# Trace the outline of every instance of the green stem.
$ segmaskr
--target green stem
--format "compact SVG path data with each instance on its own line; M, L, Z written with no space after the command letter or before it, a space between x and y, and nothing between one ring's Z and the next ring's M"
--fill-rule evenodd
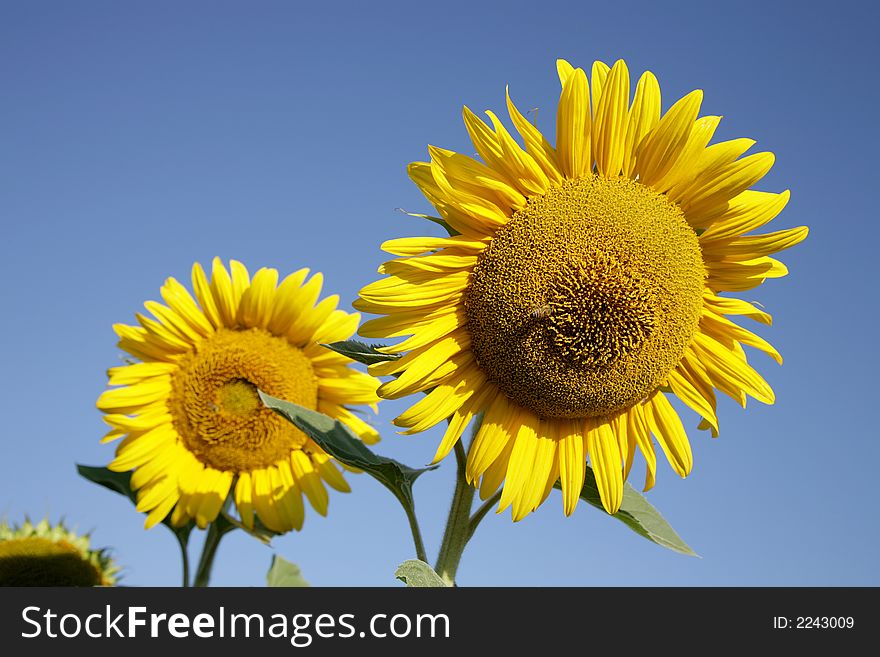
M427 556L422 536L420 530L417 518L415 514L413 504L402 503L404 508L409 522L417 558L422 561L427 562Z
M501 491L499 490L482 504L469 520L468 529L468 540L471 538L477 527L482 520L491 508L497 504L501 496Z
M219 526L219 518L213 522L210 523L195 577L194 587L206 587L208 586L215 556L221 540L226 531Z
M178 542L180 548L182 563L182 586L185 588L190 586L189 560L187 548L187 541L179 533L175 532L175 536Z
M455 453L457 464L456 484L444 534L435 569L442 579L449 585L454 585L456 573L464 550L472 532L469 531L470 514L475 488L467 483L466 476L466 453L459 440L455 445Z

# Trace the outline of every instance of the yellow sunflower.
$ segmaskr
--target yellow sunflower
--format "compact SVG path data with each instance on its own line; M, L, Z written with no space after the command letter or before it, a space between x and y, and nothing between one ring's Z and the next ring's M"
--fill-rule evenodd
M0 521L0 586L112 586L116 584L119 568L104 549L91 549L89 535L80 535L66 528L63 523L52 525L45 519L34 525L28 520L18 527Z
M137 511L146 512L147 529L171 515L172 524L181 526L193 518L201 529L216 518L231 489L244 526L252 527L255 512L264 526L278 533L301 528L304 517L303 492L316 511L325 516L329 498L324 483L341 492L350 490L337 465L307 436L261 404L256 390L320 411L345 423L368 444L378 440L378 433L347 406L368 403L375 409L377 380L348 366L352 361L325 348L320 344L347 339L356 331L360 315L337 310L337 294L318 301L324 277L303 268L278 283L278 271L263 267L251 277L242 263L232 260L229 270L215 257L210 281L198 262L191 269L195 298L174 278L167 279L160 292L167 306L151 300L144 305L154 318L136 314L139 326L115 325L120 347L141 361L108 370L110 388L101 395L97 403L111 429L104 442L125 436L108 468L119 472L134 470L130 483L138 495Z
M379 388L380 396L392 399L420 391L431 391L393 422L413 434L450 419L434 460L445 458L475 414L483 413L482 424L468 452L466 474L485 500L502 487L499 511L511 506L516 521L541 505L559 479L565 515L573 513L590 459L606 511L617 512L636 449L647 459L646 491L654 485L656 458L652 435L676 472L684 478L692 468L692 454L684 428L667 395L674 395L704 418L700 425L717 433L715 388L745 405L747 395L770 405L775 397L769 385L750 367L742 345L754 347L782 362L778 352L763 339L727 319L733 314L770 325L770 316L753 304L721 294L749 290L788 271L770 255L805 239L805 226L761 235L744 235L772 220L788 202L790 192L768 193L749 189L773 166L773 153L744 154L755 142L746 138L708 145L721 117L698 117L703 93L697 89L676 102L661 116L660 86L652 72L642 74L630 103L630 76L624 62L593 64L590 81L583 70L559 59L557 67L562 89L556 114L556 147L506 99L510 118L525 143L523 150L492 111L487 125L465 106L464 122L481 161L431 145L429 161L410 164L409 174L456 236L394 239L382 248L397 257L379 268L386 277L363 288L355 308L383 316L364 323L360 335L378 338L413 336L386 350L404 357L370 366L371 375L400 375Z

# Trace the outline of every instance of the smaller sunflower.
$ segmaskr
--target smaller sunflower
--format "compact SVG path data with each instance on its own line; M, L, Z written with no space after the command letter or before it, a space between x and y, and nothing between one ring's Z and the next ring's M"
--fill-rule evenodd
M34 525L28 519L21 526L12 526L4 521L0 522L0 586L112 586L116 584L119 569L104 549L95 550L90 547L90 538L88 534L81 536L66 528L62 521L53 526L45 519Z
M350 405L369 404L376 410L378 380L349 366L353 361L321 346L352 337L361 316L336 309L337 294L318 301L324 277L303 268L280 281L276 269L262 268L251 277L243 264L231 260L229 270L215 257L210 280L197 262L192 269L193 296L175 278L168 278L160 292L167 305L148 300L144 305L155 319L136 313L139 326L114 325L121 348L142 361L108 370L110 388L96 402L111 428L104 442L124 437L108 469L119 472L134 470L130 484L137 493L137 511L148 513L145 524L148 529L171 515L171 524L181 526L193 519L201 529L216 518L231 491L244 526L253 527L255 513L264 527L279 533L301 528L304 520L303 494L318 513L326 515L329 500L325 484L343 493L350 490L337 465L314 441L261 404L257 390L323 413L348 425L365 443L378 441L377 431L349 409Z

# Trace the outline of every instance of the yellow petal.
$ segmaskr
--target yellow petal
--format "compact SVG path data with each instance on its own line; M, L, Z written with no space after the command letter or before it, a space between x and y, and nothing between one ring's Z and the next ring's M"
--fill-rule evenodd
M643 403L638 403L629 409L627 416L627 429L628 435L632 436L644 456L646 463L646 477L643 490L647 491L654 487L656 471L656 457L645 414Z
M471 342L470 334L465 328L460 328L433 343L412 350L401 358L396 360L373 364L368 367L369 373L374 376L386 376L407 370L413 367L422 372L426 372L433 368L439 367L445 360L462 351L469 349Z
M458 216L463 218L471 226L477 228L480 234L490 234L506 223L510 209L502 207L485 196L469 192L466 188L455 185L455 181L449 179L440 164L432 159L431 166L431 173L436 184L446 203L456 211Z
M468 453L466 472L468 483L474 483L499 457L508 443L513 441L521 421L521 408L509 401L505 394L501 393L495 396L485 413L479 430L475 436Z
M200 263L194 263L192 270L192 281L194 293L203 312L213 327L219 328L223 325L223 321L209 283L204 270Z
M213 326L199 307L186 288L173 278L168 278L160 291L162 298L177 315L186 321L193 330L200 336L206 336L213 333Z
M618 511L622 500L623 490L622 461L617 438L614 434L610 424L605 417L594 419L588 419L585 427L587 448L603 506L610 515Z
M558 459L557 452L558 434L555 430L555 421L540 421L538 431L535 440L534 458L525 481L519 487L519 493L513 503L513 521L517 522L536 509L545 498L545 492L548 492L548 483L551 487L558 475Z
M598 173L606 177L618 177L623 166L625 149L630 87L629 72L623 60L617 60L606 79L598 104L594 108L594 120L592 124L592 147Z
M490 464L481 477L479 482L480 488L479 493L481 500L485 501L497 492L498 488L504 480L507 472L510 457L514 444L514 440L510 439L505 444L499 456ZM504 510L499 506L496 511L497 514Z
M453 413L446 430L432 460L432 464L436 464L446 457L455 444L460 438L464 430L471 421L475 415L483 412L493 401L498 392L494 386L484 385L457 410Z
M502 149L502 155L508 177L512 178L516 184L516 188L524 194L544 194L549 186L549 180L543 170L529 153L521 149L495 114L490 111L486 112L492 122L498 142ZM526 203L524 197L521 204L512 206L516 208L521 207Z
M429 272L410 273L406 277L394 276L388 276L363 287L360 292L361 299L375 303L419 306L427 302L434 302L460 294L467 286L470 280L470 272L465 271L440 277L435 276Z
M648 423L657 441L673 468L681 477L685 477L690 473L693 463L693 457L688 439L680 419L663 393L655 393L644 407Z
M474 362L472 353L468 351L456 354L448 359L434 362L423 368L416 369L411 368L398 378L382 384L377 391L379 396L386 399L397 399L401 397L430 389L441 383L451 383L458 380L460 373Z
M174 506L180 499L176 491L168 495L168 497L152 509L146 518L144 528L149 529L165 519Z
M283 532L288 530L283 524L275 507L272 484L270 476L270 468L253 471L252 476L254 484L253 495L253 502L255 510L262 524L269 529L278 532Z
M132 355L145 361L157 361L173 363L178 361L181 354L187 352L189 347L170 346L163 342L154 338L149 332L142 328L117 323L113 325L113 329L120 338L118 346Z
M680 155L674 166L660 179L654 183L653 187L658 191L666 192L682 182L691 182L698 172L697 165L703 152L714 134L721 120L721 116L706 116L697 120ZM677 202L680 198L669 193L670 200Z
M561 86L564 86L568 78L574 71L574 67L567 61L563 59L557 59L556 62L557 70Z
M345 480L337 465L330 457L322 453L312 453L312 460L317 470L325 482L335 490L342 492L350 492L350 486Z
M176 365L171 363L153 362L139 362L123 366L111 368L107 372L109 377L108 385L112 386L127 385L134 384L147 379L159 376L169 375L177 369Z
M329 497L320 477L311 460L305 453L300 450L291 451L290 463L297 486L303 491L313 508L322 516L326 516L329 502Z
M694 186L680 202L686 214L708 214L718 207L726 208L727 202L735 196L750 187L767 173L773 165L775 158L772 153L764 152L747 156L722 167L711 175L701 176Z
M539 421L535 416L530 413L524 412L519 427L515 436L508 466L506 477L499 504L499 511L503 511L523 496L523 489L529 486L532 477L536 454L538 450L538 443L537 428ZM514 517L518 515L515 508Z
M562 179L559 168L556 151L539 130L522 115L514 104L507 88L506 95L508 112L515 127L522 137L527 151L541 168L550 183L559 183Z
M314 342L324 344L328 344L345 340L351 337L357 330L361 317L359 313L350 313L340 310L334 310L315 331L313 337Z
M751 303L739 299L717 296L708 291L704 291L703 299L706 306L718 314L729 315L741 315L767 325L772 325L772 317L767 313L759 309Z
M763 283L766 278L777 278L787 275L788 271L784 264L777 260L766 256L750 260L734 261L707 261L707 286L714 291L730 291L737 292L749 290Z
M485 384L485 374L474 364L461 373L461 381L455 386L444 384L439 385L421 400L392 421L396 426L408 428L402 433L411 434L420 432L447 418L462 406L465 401L473 395L475 391Z
M199 341L202 336L198 331L194 330L188 322L171 309L155 301L146 301L144 305L159 321L164 331L160 331L163 337L173 336L172 341L184 345L190 345ZM148 322L141 324L150 331L159 333L160 329L153 323Z
M242 296L250 284L250 279L248 271L244 264L236 260L230 260L230 268L232 283L232 288L233 296L235 300L236 306L240 303Z
M703 396L699 390L691 383L687 377L678 370L674 370L668 374L668 384L673 393L689 407L696 412L709 423L716 434L719 428L714 406L714 397L710 400Z
M297 317L287 331L286 336L291 343L304 346L315 341L315 335L321 326L335 310L339 300L339 296L334 294L322 299L315 307L304 312Z
M452 251L477 254L486 248L487 242L483 240L478 240L462 236L447 237L411 237L394 239L383 242L380 248L389 253L400 256L413 256L445 249Z
M98 409L107 412L113 412L126 414L137 411L140 407L162 400L170 393L170 377L166 375L143 380L133 385L107 390L100 396L96 404Z
M237 321L238 300L233 291L233 284L228 272L219 257L215 257L212 262L212 274L210 286L223 326L235 329Z
M398 344L378 349L383 352L388 354L403 353L427 345L443 337L467 323L467 316L464 309L458 309L453 313L439 316L425 325L414 327L416 329L411 337Z
M267 330L276 335L284 335L295 320L306 308L313 306L319 295L322 282L322 277L315 282L315 276L308 287L303 288L303 284L311 270L307 268L302 268L285 277L275 290L274 300L271 317L267 325Z
M335 419L339 420L349 427L365 444L374 444L379 441L380 437L377 430L363 419L351 411L340 404L319 399L318 406L319 411Z
M690 348L682 358L677 370L687 381L708 403L714 413L717 406L717 402L714 387L705 367ZM718 428L705 419L701 419L698 429L703 430L711 429L713 438L718 436Z
M395 313L369 320L362 325L358 331L361 336L371 338L390 338L416 334L419 330L428 326L434 321L438 321L442 318L455 314L459 309L453 307L437 309L439 310L427 314L420 311L408 311Z
M703 96L702 90L695 90L675 103L660 120L658 124L642 141L636 156L635 172L643 184L651 186L662 178L675 164L686 145L701 105Z
M366 373L352 369L348 368L337 373L337 378L324 377L318 378L318 388L319 398L343 404L373 404L378 401L377 390L379 381Z
M615 414L609 418L612 430L617 438L622 459L624 463L623 472L623 478L625 482L629 475L634 459L636 443L634 437L628 436L627 411L625 410Z
M592 66L590 80L592 88L592 105L594 115L599 103L604 90L605 84L610 71L609 66L603 62L596 60Z
M625 141L623 171L624 175L629 178L633 177L636 161L636 155L642 141L656 126L659 122L661 113L661 97L659 84L653 73L646 71L639 80L636 89L633 102L628 115L627 128Z
M736 400L741 401L736 392L741 391L766 404L774 404L775 396L771 388L759 374L737 355L724 347L712 338L698 331L693 338L692 347L700 358L712 380L714 385Z
M591 127L591 116L589 104L589 83L582 69L576 69L566 80L560 98L557 113L557 152L561 169L564 175L569 178L577 178L589 175L592 167L590 143Z
M447 193L437 183L431 163L415 162L408 166L407 171L410 177L426 197L434 206L449 226L466 238L480 240L491 234L495 231L485 226L483 222L469 215L452 205Z
M716 252L731 260L748 260L772 254L789 248L803 241L809 233L807 226L802 226L765 234L741 237L721 242L715 241L701 241L701 245L704 251Z
M583 423L571 420L560 420L561 424L560 430L559 457L560 481L562 492L564 514L570 517L578 503L583 486L585 477L586 454L585 439L583 432Z
M700 321L700 327L702 331L717 339L727 339L736 341L756 348L771 356L777 363L782 364L782 357L775 348L761 337L734 323L720 315L714 313L705 308Z
M487 198L499 207L519 208L525 204L525 197L503 177L487 166L470 157L444 149L433 146L428 146L432 164L440 169L446 178L454 188Z
M246 472L239 473L234 492L234 496L236 507L243 525L249 529L253 529L253 515L254 517L252 483L250 473Z
M267 268L260 268L255 274L249 286L243 291L238 312L238 320L241 325L248 328L254 327L261 328L266 328L272 318L276 288L278 281L278 270Z
M421 272L431 272L444 275L464 270L471 270L478 260L478 255L470 255L466 256L460 255L437 254L418 257L403 258L386 262L379 269L379 273L391 275L405 276L412 273Z
M751 190L747 190L730 199L727 209L713 220L705 231L700 237L701 244L719 241L739 236L761 227L777 216L789 201L790 194L788 190L778 194Z

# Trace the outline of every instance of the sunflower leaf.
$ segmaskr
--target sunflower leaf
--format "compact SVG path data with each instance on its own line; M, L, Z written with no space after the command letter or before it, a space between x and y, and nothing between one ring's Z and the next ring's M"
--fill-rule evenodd
M411 213L402 208L396 208L397 211L412 217L427 219L439 225L445 229L451 237L461 234L454 229L442 218L420 213Z
M132 472L114 472L105 467L88 466L77 464L77 471L85 479L129 498L133 504L137 505L137 499L135 491L131 487L130 483ZM194 523L190 522L180 527L171 526L170 516L161 522L172 531L180 544L182 549L186 548Z
M637 534L663 547L688 556L698 556L681 538L659 512L647 499L627 482L624 488L623 499L620 509L612 517L622 522ZM585 480L580 496L582 500L604 512L599 492L592 469L587 465ZM558 480L554 487L561 488Z
M414 560L408 560L399 565L395 572L395 577L406 584L407 587L446 587L448 586L438 574L433 569L430 565L420 560L412 559Z
M347 340L321 345L360 363L368 365L398 359L402 356L398 354L387 354L377 350L385 345L372 345L356 340Z
M425 472L438 466L418 469L409 467L392 459L375 454L341 422L316 411L311 410L293 403L277 399L259 390L260 397L265 405L292 423L328 453L343 464L366 472L389 489L408 510L412 510L413 503L412 486L416 479Z
M271 565L266 577L268 587L310 587L309 583L303 577L300 569L297 565L290 562L278 555L273 555Z

